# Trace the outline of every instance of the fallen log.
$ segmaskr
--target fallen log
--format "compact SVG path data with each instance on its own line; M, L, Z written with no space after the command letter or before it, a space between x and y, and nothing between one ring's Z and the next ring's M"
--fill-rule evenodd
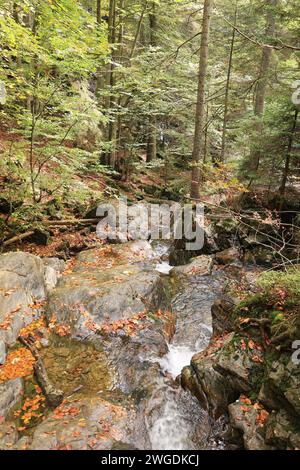
M71 225L82 224L96 224L101 220L98 218L94 218L96 219L77 219L69 220L71 219L61 220L51 220L43 221L42 223L49 226Z
M61 220L53 221L51 220L43 221L42 224L52 227L67 225L81 225L90 224L97 225L100 220L99 218L95 219L83 219L65 220ZM3 247L5 247L22 240L28 238L33 235L35 234L35 230L31 230L24 233L15 236L9 239L4 241L2 244Z
M8 246L14 243L22 240L29 237L35 233L35 231L31 231L33 230L26 232L13 237L7 240L2 243L2 246Z
M43 362L35 346L22 336L19 336L18 340L22 344L29 349L36 361L33 367L34 369L34 374L37 382L46 398L48 404L51 408L55 408L59 406L62 402L64 398L64 393L60 390L56 388L50 380Z

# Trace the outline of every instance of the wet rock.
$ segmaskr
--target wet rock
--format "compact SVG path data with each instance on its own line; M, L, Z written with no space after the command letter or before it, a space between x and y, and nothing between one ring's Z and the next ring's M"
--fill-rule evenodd
M213 259L209 256L203 255L196 258L191 262L187 265L183 266L179 266L172 269L171 275L177 278L188 277L197 275L198 276L206 276L210 274L212 269L213 263Z
M240 348L235 348L235 334L231 333L224 339L221 347L216 351L212 340L211 347L212 351L208 350L193 357L190 366L191 370L189 374L185 373L183 380L191 376L191 381L184 382L184 386L197 396L201 402L210 412L213 416L218 417L227 412L228 405L232 403L240 394L250 391L253 386L253 381L256 381L261 373L261 365L252 361L247 351ZM262 353L258 351L252 352L258 356Z
M266 443L273 446L277 449L282 450L299 448L300 438L300 433L297 421L293 418L283 409L272 412L269 417L266 423L266 428L265 439Z
M85 327L87 320L87 313L98 324L129 318L147 309L154 311L166 305L166 292L163 281L160 275L146 267L144 263L152 251L150 245L146 242L136 242L127 244L124 248L110 246L108 259L106 259L106 248L98 250L90 250L80 254L73 272L62 278L57 287L50 295L47 311L49 318L54 314L59 322L63 322L71 326L74 335L84 337L91 335L91 331Z
M65 266L65 262L63 260L56 258L47 258L43 260L45 267L44 275L46 290L47 288L47 292L51 292L55 287L61 274L63 271Z
M41 245L46 246L48 243L50 238L50 234L48 231L40 229L35 229L34 234L29 237L28 240L29 241L38 245Z
M241 433L242 435L244 447L247 450L272 450L272 447L270 445L266 444L263 433L263 429L260 429L257 424L257 420L260 412L252 407L249 411L245 412L241 402L237 402L232 404L228 408L231 425Z
M214 239L218 247L218 251L226 250L236 245L237 234L237 230L239 225L239 222L233 218L220 218L220 220L213 224L212 229L214 235Z
M0 322L6 326L0 330L0 339L7 345L13 345L21 329L40 315L42 309L30 308L34 302L40 302L46 299L46 290L44 278L44 266L41 259L33 255L20 252L12 252L0 256Z
M0 416L5 417L9 414L10 411L16 404L20 399L23 392L23 383L21 379L15 379L13 380L7 381L1 384L0 385Z
M300 370L299 366L291 361L286 365L284 361L280 362L276 361L272 365L268 377L268 383L279 402L284 402L294 415L300 416Z
M237 262L239 260L240 256L240 251L236 248L233 247L223 251L215 254L215 259L218 264L225 265Z
M4 364L4 363L6 359L6 347L4 341L0 339L0 365Z
M227 411L228 404L235 400L237 395L231 384L223 374L215 369L215 357L204 357L200 354L193 357L192 359L189 373L186 371L183 377L183 382L184 388L189 389L199 400L202 406L212 414L216 419Z
M213 328L213 332L214 336L220 336L226 332L230 332L234 330L233 312L235 305L235 300L229 297L223 297L216 300L211 309Z
M54 269L58 274L60 274L64 271L65 267L65 262L62 260L58 258L43 258L43 262L45 266L46 267L50 267Z
M5 422L1 424L0 425L0 450L11 450L15 447L14 446L18 440L18 432L17 432L15 424L14 424L10 422Z
M110 403L99 397L78 400L74 402L70 401L63 404L42 423L35 430L32 441L28 448L31 450L108 450L121 441L129 446L127 448L135 448L134 443L129 441L130 428L134 414L121 405Z
M263 383L259 392L258 398L259 402L263 404L268 410L279 410L281 406L281 404L269 383L267 381Z
M97 349L91 344L83 343L63 338L53 337L49 347L41 351L41 356L50 381L57 388L63 391L65 396L67 397L75 393L80 396L85 395L96 395L100 391L104 392L111 388L113 384L113 369L105 353L97 347Z

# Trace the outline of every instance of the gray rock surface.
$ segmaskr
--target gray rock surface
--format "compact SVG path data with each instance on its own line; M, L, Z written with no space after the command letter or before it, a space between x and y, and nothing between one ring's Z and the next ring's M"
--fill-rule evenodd
M212 270L213 264L213 260L211 256L202 255L194 259L188 264L184 266L179 266L172 269L171 274L173 276L179 278L187 277L195 275L199 276L206 276L210 274Z
M85 326L88 316L98 325L104 322L111 322L129 318L146 310L154 311L163 307L166 302L166 294L162 278L159 273L147 268L146 261L152 253L151 246L146 242L133 242L121 246L109 246L109 259L106 258L106 248L98 250L91 250L81 253L78 258L73 272L63 277L59 282L57 287L50 295L47 310L47 314L50 319L54 315L58 321L71 325L74 336L83 337L92 333Z
M0 416L5 417L9 414L10 411L20 399L23 391L23 383L21 379L16 379L8 381L0 384Z
M5 343L4 341L0 339L0 365L4 364L4 363L6 359L6 348Z
M235 403L231 404L228 408L230 420L233 427L241 432L245 449L248 450L272 450L272 447L265 442L263 431L263 428L257 424L257 420L260 412L252 407L248 409L250 410L245 412L246 407L240 402Z
M17 442L18 440L18 433L16 429L16 425L13 423L9 422L5 422L1 424L0 425L0 450L12 450Z
M46 297L46 290L44 278L44 265L41 259L31 254L20 252L11 252L0 256L0 339L8 346L13 345L21 329L40 315L42 309L31 308L32 304L42 302Z

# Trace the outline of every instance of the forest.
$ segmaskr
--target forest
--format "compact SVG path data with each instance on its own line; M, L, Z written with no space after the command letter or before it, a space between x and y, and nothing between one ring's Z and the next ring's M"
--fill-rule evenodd
M0 451L73 450L109 451L120 457L124 451L267 451L300 450L300 4L297 0L0 0Z

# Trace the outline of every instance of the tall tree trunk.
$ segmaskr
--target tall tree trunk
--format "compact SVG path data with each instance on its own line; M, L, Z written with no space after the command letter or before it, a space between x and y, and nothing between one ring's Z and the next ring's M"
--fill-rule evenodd
M113 10L112 12L113 18L109 27L111 28L111 44L116 46L116 38L118 42L118 48L115 46L112 52L112 59L110 79L110 87L111 93L110 104L110 108L113 113L113 115L109 125L109 140L111 143L111 148L109 156L109 165L114 169L116 165L117 142L120 137L121 127L121 120L118 115L118 111L120 104L120 98L116 98L115 93L116 92L115 88L117 83L114 63L117 59L119 63L122 62L123 48L124 22L123 13L125 0L119 0L117 5L116 0L115 0ZM118 29L116 25L117 16L118 18Z
M258 142L258 146L263 133L264 126L263 121L265 103L268 81L268 77L273 51L272 47L267 46L263 48L262 53L260 69L260 73L256 90L254 109L254 115L256 120L255 127L254 137ZM278 0L269 0L268 10L267 14L266 43L271 37L273 38L275 34L276 25L274 13L274 8L276 7ZM249 168L251 172L257 172L259 168L261 159L261 150L256 145L254 149L251 153L251 158Z
M102 71L100 65L97 70L97 75L96 90L96 94L98 94L100 90L102 90L104 87L104 78L103 69ZM100 27L102 22L102 0L97 0L96 5L96 19L98 27ZM105 103L101 103L102 105Z
M102 4L101 0L97 0L97 9L96 16L97 24L100 25L102 20Z
M228 67L227 74L226 86L225 97L224 116L223 120L222 141L221 158L221 162L225 163L226 157L226 145L227 129L228 119L229 99L230 85L232 69L233 59L233 55L235 42L236 32L237 17L238 7L238 0L236 2L234 18L234 26L232 32L231 44L230 51Z
M148 131L147 152L147 162L150 162L156 159L157 153L157 121L156 116L150 116L149 118Z
M205 127L204 138L203 158L203 162L205 163L208 161L209 151L209 115L210 109L209 102L207 102L206 107ZM207 90L208 95L209 94L209 90Z
M147 150L147 162L151 162L152 160L156 159L157 153L157 120L156 115L150 114L149 119L148 129ZM153 2L152 6L152 10L149 16L150 38L150 45L154 47L157 46L157 19L155 3Z
M299 111L296 107L295 111L293 123L291 131L289 136L288 145L285 163L285 167L283 171L282 180L281 185L279 191L281 195L284 195L286 190L286 185L290 169L291 155L293 147L294 138L297 125Z
M115 154L117 125L115 116L113 115L115 110L115 106L116 104L114 94L114 90L116 82L115 75L115 60L116 28L116 0L110 0L109 5L108 32L108 41L112 49L111 52L111 62L109 65L107 81L108 88L107 107L110 117L110 121L108 127L108 139L111 144L111 147L107 159L107 163L113 168L115 164Z
M141 33L142 28L143 24L143 21L147 6L147 4L146 3L140 15L140 17L137 26L136 33L134 39L129 57L129 59L132 59L134 55L138 40Z
M208 64L209 46L210 27L213 4L213 0L205 0L204 5L202 27L199 68L198 81L198 89L196 110L195 129L193 151L193 163L191 187L191 198L198 201L200 198L199 188L201 171L199 165L201 161L203 152L203 134L205 119L205 94L207 71Z

